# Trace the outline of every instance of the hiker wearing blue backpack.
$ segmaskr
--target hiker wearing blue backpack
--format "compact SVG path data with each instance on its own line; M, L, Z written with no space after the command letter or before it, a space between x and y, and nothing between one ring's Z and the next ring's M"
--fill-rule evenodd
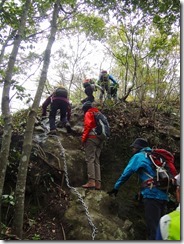
M139 177L141 184L141 192L143 199L145 214L145 219L147 227L147 235L149 240L155 240L157 227L160 219L165 213L165 211L168 199L168 192L159 189L153 184L150 179L151 184L144 185L144 182L149 183L148 180L150 176L153 178L156 176L156 172L153 167L151 161L145 152L151 152L152 149L148 146L148 141L142 138L137 138L131 145L133 151L133 155L119 178L116 182L113 189L107 193L110 195L114 195L116 196L121 185L125 183L129 179L132 174L137 173Z
M101 104L103 100L104 95L105 97L105 93L106 91L107 99L111 99L113 93L111 92L114 92L112 88L110 88L114 86L114 85L118 86L118 82L115 79L111 74L107 74L109 73L105 70L102 70L99 76L98 83L98 85L102 87L102 88L99 99L100 99ZM110 84L113 83L113 86Z
M96 122L95 123L94 113L95 113L99 112L98 108L93 107L91 102L89 101L88 101L83 104L82 109L84 113L84 127L82 135L82 145L84 149L87 166L87 171L88 181L86 184L82 185L83 188L100 190L101 188L101 180L100 157L101 151L103 147L103 140L100 140L95 132Z

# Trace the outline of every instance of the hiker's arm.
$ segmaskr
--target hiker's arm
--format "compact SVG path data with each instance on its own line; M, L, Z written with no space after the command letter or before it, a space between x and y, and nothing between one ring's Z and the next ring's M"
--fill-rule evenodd
M47 111L46 111L48 106L51 102L51 96L49 96L44 102L42 105L42 116L46 116Z
M67 120L70 121L71 113L71 107L72 106L68 105L67 112Z
M118 83L111 74L110 76L109 74L109 79L115 84L117 84Z
M103 92L104 92L102 87L96 84L94 85L101 90Z
M84 143L87 139L90 132L94 127L94 122L95 124L94 119L94 115L92 113L88 113L88 111L85 115L84 122L84 130L82 136L82 143Z
M119 178L116 182L114 186L115 187L113 188L118 190L122 184L126 182L129 178L135 171L135 168L132 166L136 163L135 161L135 157L133 156L130 160L126 168L125 168L123 172Z

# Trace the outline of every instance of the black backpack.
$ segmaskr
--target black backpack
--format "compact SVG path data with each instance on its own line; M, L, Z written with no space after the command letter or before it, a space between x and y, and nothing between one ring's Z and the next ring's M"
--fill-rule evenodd
M68 97L68 93L66 89L62 87L60 87L56 89L54 93L54 96L57 97L62 97L67 98Z
M100 139L103 140L109 139L110 135L110 127L108 121L106 117L103 113L99 112L94 112L94 116L96 124L95 132Z

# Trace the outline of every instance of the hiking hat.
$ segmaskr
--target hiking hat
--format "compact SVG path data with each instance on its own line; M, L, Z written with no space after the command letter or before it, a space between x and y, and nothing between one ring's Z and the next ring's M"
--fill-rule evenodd
M137 149L141 149L147 147L148 147L148 143L145 139L141 138L136 138L134 142L129 146L132 147L133 147Z
M85 111L86 111L90 108L92 108L92 103L89 101L85 102L82 106L82 110Z

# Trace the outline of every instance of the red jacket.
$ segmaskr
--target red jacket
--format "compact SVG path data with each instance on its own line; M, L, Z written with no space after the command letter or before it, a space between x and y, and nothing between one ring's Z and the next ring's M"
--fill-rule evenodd
M99 111L98 109L93 107L94 108L87 109L89 110L85 113L84 118L84 128L82 136L82 143L83 143L89 138L97 138L97 137L93 131L91 130L94 129L96 127L96 123L95 121L94 114L92 113L96 112L100 112Z

